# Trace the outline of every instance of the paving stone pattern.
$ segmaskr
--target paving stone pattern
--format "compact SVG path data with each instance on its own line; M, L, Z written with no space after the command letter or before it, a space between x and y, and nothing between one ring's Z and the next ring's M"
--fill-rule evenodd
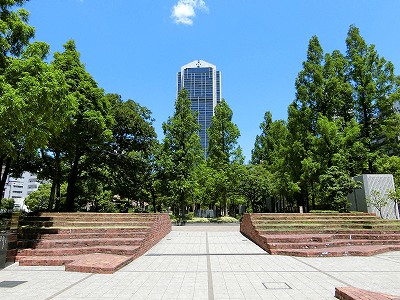
M294 299L298 300L309 299L335 299L335 287L352 287L392 295L400 295L400 252L390 252L368 257L294 257L269 254L241 234L238 226L188 226L174 227L170 233L146 253L113 274L98 274L66 272L62 266L49 267L31 266L25 267L13 264L0 271L0 281L27 281L13 288L0 288L0 300L19 299L136 299L194 299L198 300L251 299Z

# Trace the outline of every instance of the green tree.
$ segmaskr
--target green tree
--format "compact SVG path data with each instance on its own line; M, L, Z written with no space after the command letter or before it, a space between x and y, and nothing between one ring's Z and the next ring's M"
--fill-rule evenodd
M319 102L319 109L318 113L323 116L327 117L329 121L333 121L339 117L343 119L345 123L350 122L354 117L354 102L352 96L352 87L349 81L348 70L349 72L349 63L345 56L335 49L332 54L326 53L324 59L323 74L324 78L323 87L324 92Z
M18 127L12 123L14 121L13 116L8 117L12 102L21 102L19 101L14 101L15 87L12 87L4 75L5 71L11 63L21 56L21 54L29 43L29 41L34 35L34 28L28 25L29 12L23 8L17 9L14 7L23 5L26 1L24 0L4 0L0 2L0 95L1 99L0 104L0 191L0 201L7 177L10 171L12 162L15 158L14 155L10 155L10 151L14 148L15 139L13 139L12 134Z
M167 122L162 125L165 137L163 138L162 151L160 157L165 194L169 197L171 206L175 207L175 212L181 215L185 214L187 205L189 204L192 196L192 191L195 184L194 172L196 168L204 159L199 137L199 133L200 127L197 123L196 116L191 110L191 103L189 99L187 90L183 89L179 92L175 105L175 111L173 116L168 118Z
M90 168L93 161L89 156L92 155L96 156L105 142L111 140L111 131L109 128L113 120L110 111L110 104L102 89L99 88L97 84L91 76L85 69L80 60L80 56L76 48L74 41L70 40L64 46L64 52L54 54L54 59L53 64L55 68L62 71L66 79L68 87L67 93L75 98L78 105L78 111L72 116L70 125L62 134L65 159L69 167L67 178L68 183L66 205L66 210L71 211L75 210L75 198L77 195L77 184L82 171Z
M291 181L297 183L299 187L300 196L297 201L297 206L304 206L306 211L308 211L310 197L312 193L311 192L315 179L318 175L319 171L314 167L312 168L313 172L312 174L304 174L304 170L312 170L308 168L315 164L312 157L313 146L315 137L311 129L312 127L310 119L311 109L304 106L299 107L296 103L292 103L289 107L289 112L287 128L288 128L288 145L291 145L287 149L287 158L291 168L289 171Z
M285 211L287 205L291 207L290 210L293 211L294 195L299 192L298 184L292 181L291 173L292 169L289 158L288 143L289 134L286 122L280 120L272 121L272 116L270 112L266 112L263 121L260 126L262 133L256 137L255 147L252 151L252 163L260 165L270 173L269 177L270 177L269 197L271 198L272 210Z
M383 195L377 190L373 190L370 192L370 196L366 198L366 201L368 205L373 207L377 209L379 212L381 218L384 218L383 213L383 208L389 204L389 200L388 195Z
M368 45L361 36L358 28L352 25L349 29L346 41L347 49L347 58L350 63L349 76L353 89L353 97L355 105L356 118L361 125L361 140L368 150L367 165L365 172L372 173L376 171L372 165L378 156L379 148L382 148L393 139L385 139L385 135L389 137L393 136L392 132L397 130L398 134L399 123L383 122L394 117L393 103L398 99L397 85L398 79L394 74L394 67L392 63L379 56L374 45Z
M15 6L21 6L29 0L1 0L0 3L0 66L1 74L6 67L7 67L10 57L19 57L25 48L29 43L30 39L34 37L35 30L33 27L28 25L29 13L25 8L15 9Z
M209 145L207 151L208 156L207 159L208 165L214 170L215 182L215 197L220 200L221 206L223 211L223 215L228 215L228 194L232 187L233 179L235 171L233 164L237 158L241 156L241 151L237 144L237 140L240 135L240 132L236 125L232 121L233 113L232 111L224 99L215 107L215 111L209 130L208 128L209 140Z
M51 188L51 184L41 184L38 189L39 190L34 191L27 196L29 197L26 197L24 202L28 209L33 212L46 211L48 207L48 203L50 198ZM62 185L60 193L62 198L61 201L63 202L65 201L66 189L66 185Z
M205 161L196 167L194 175L195 180L195 184L193 190L193 210L200 209L212 209L215 204L215 200L213 196L214 192L214 182L213 169L210 168Z
M109 149L106 153L106 160L109 167L112 180L112 188L113 192L123 198L135 199L144 201L151 197L152 189L152 182L153 162L157 144L156 134L152 124L151 111L130 99L124 103L118 95L114 95L115 100L113 105L112 112L114 120L112 127L112 141L109 145Z
M320 180L322 188L322 196L321 203L329 209L336 210L342 212L347 212L350 204L346 196L351 193L354 189L358 187L358 183L342 170L340 170L338 166L333 166L328 168L326 172L320 176Z
M396 209L397 207L397 211L396 215L399 216L400 210L399 203L400 205L400 188L396 188L398 189L390 190L388 192L388 199L394 202L395 206Z
M0 209L0 215L4 212L9 213L7 212L12 212L14 208L14 199L9 199L3 198L2 200L1 198ZM0 224L1 226L1 221Z
M353 118L350 122L345 123L343 118L337 118L331 121L325 116L319 116L317 123L316 137L314 141L314 151L313 153L315 160L319 162L322 174L330 167L334 165L338 166L349 174L353 176L362 173L363 164L366 154L366 150L363 145L359 140L360 134L360 126Z
M38 148L45 147L49 141L51 134L61 132L70 116L69 112L74 106L74 102L69 98L60 96L66 94L66 84L62 73L43 61L48 54L49 46L41 42L37 42L28 46L22 54L21 58L12 58L0 79L0 108L0 132L2 146L0 152L0 164L5 166L0 188L4 187L4 178L10 170L13 160L20 170L23 163L36 154Z
M377 169L378 173L385 174L392 174L394 178L395 187L399 190L400 190L400 157L395 155L391 156L385 155L383 155L375 161L374 167Z
M252 164L246 166L245 172L244 176L241 181L241 192L246 198L248 207L250 207L252 212L256 213L261 212L268 212L267 205L268 198L272 197L272 174L262 165L250 165Z
M313 36L309 42L307 53L307 59L303 64L303 70L300 71L296 80L296 98L289 107L288 112L288 128L289 134L288 139L291 146L289 149L288 158L292 167L291 172L292 181L299 184L301 195L298 204L304 206L307 212L309 209L309 201L315 202L315 198L316 182L320 172L318 162L314 161L313 154L313 147L318 117L319 113L326 109L323 101L325 92L324 89L324 66L323 68L324 57L323 50L317 37Z
M264 121L260 124L261 134L256 136L254 147L251 153L251 164L258 164L263 163L270 164L273 159L272 156L273 149L273 145L274 141L270 137L270 133L272 122L272 116L271 112L267 111L264 116Z

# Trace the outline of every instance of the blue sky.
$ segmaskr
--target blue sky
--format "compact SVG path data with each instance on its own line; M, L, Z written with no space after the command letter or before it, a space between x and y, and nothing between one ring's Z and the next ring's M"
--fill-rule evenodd
M353 24L360 28L361 34L368 44L375 44L379 54L394 63L397 75L400 64L400 0L338 0L334 1L316 0L278 1L258 0L31 0L25 6L31 13L30 24L36 28L36 39L50 44L52 51L62 51L62 46L68 39L74 39L87 70L106 92L120 94L124 100L132 99L151 110L155 119L154 125L158 136L162 138L161 124L173 114L176 95L176 74L182 66L194 60L202 59L216 65L222 73L222 88L223 96L233 110L234 120L241 132L239 142L248 161L256 135L260 133L259 126L266 111L271 111L274 119L286 119L288 106L295 96L294 81L306 57L308 41L313 35L317 35L325 52L331 52L336 49L345 52L345 40L349 26Z

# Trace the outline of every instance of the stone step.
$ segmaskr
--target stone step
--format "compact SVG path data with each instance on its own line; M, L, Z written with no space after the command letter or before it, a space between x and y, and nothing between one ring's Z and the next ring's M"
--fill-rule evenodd
M146 232L151 228L148 226L123 226L119 227L111 226L105 226L103 227L62 227L54 228L32 227L20 228L21 233L18 235L21 237L27 236L31 234L70 234L93 233L123 233Z
M131 237L129 238L106 238L84 239L61 239L39 240L30 240L18 241L18 247L21 248L47 249L52 248L70 248L90 246L106 246L110 245L114 246L131 245L140 245L144 238L136 237Z
M312 220L306 219L285 219L281 220L277 219L270 220L258 219L253 220L253 225L259 226L265 224L283 224L281 225L290 224L311 224L315 223L338 224L373 224L371 225L380 224L384 224L391 223L392 220L366 219L354 219L350 220L340 219L325 219L320 218Z
M45 228L35 229L22 229L18 235L18 239L21 241L30 240L36 240L40 239L44 240L59 239L69 239L92 238L115 238L119 237L123 238L138 237L145 236L148 232L148 228L102 228L101 230L93 228L56 229Z
M270 243L291 243L312 242L328 242L333 240L335 235L331 234L302 234L298 235L294 234L288 235L284 234L280 235L276 234L277 235L270 234L272 235L260 235L263 237Z
M70 218L102 218L109 219L125 217L134 218L142 218L155 219L155 215L151 213L96 213L90 212L60 213L55 213L43 212L38 215L34 216L28 216L24 218L40 217L45 218L50 218L54 219L59 218L63 219Z
M270 229L272 230L268 230L264 229L256 229L256 231L259 235L263 235L267 236L272 235L301 235L308 234L312 235L316 234L320 235L327 234L358 235L366 235L370 234L377 235L385 235L400 234L400 230L386 230L364 229L345 229L341 228L333 229L324 229L320 230L314 229L300 229L276 230Z
M400 245L400 240L348 240L350 239L345 240L341 240L337 239L332 241L322 242L299 242L295 243L291 242L279 242L279 243L267 241L270 249L319 249L326 248L354 246L375 245Z
M341 218L337 217L333 218L324 218L322 215L321 217L311 218L276 218L252 218L253 223L260 223L264 222L267 223L269 222L274 223L299 222L318 222L322 221L327 222L365 222L372 223L389 222L393 220L389 220L379 219L375 217L367 217L361 218L357 217L351 218Z
M126 214L58 213L44 213L39 217L28 217L19 222L18 246L24 249L15 249L14 257L22 265L65 265L66 271L92 272L97 273L112 273L144 253L153 246L162 238L171 231L171 222L168 214Z
M336 287L335 290L335 297L340 300L363 300L361 299L370 300L400 300L400 296L390 295L366 290L357 288L355 287Z
M67 234L69 233L57 234L47 234L33 233L30 235L25 235L26 239L31 240L38 240L36 239L45 240L49 240L80 239L85 239L108 238L128 238L139 237L143 237L148 233L145 231L135 231L131 232L115 232L111 233L105 232L95 232L79 233L75 233ZM24 241L21 235L20 241Z
M375 234L369 233L371 234L280 234L260 235L263 237L270 243L294 243L315 242L319 242L323 243L326 242L331 242L337 240L360 240L381 241L388 241L386 240L395 241L400 241L400 233L396 234Z
M261 220L262 215L248 214L244 214L241 224L241 232L261 247L272 254L290 255L297 256L323 256L372 255L383 252L400 250L400 222L395 220L383 220L373 217L374 221L365 223L360 221L360 214L342 214L335 216L336 220L322 221L320 216L313 221L302 222L295 218L289 220L288 215L284 215L283 221L270 221ZM365 215L366 220L372 217L369 215ZM349 216L358 217L350 219ZM270 215L265 215L265 217L270 217Z
M355 239L376 240L400 240L400 232L394 233L380 233L370 232L366 234L351 233L353 234L335 234L334 237L338 239Z
M275 231L284 230L302 229L317 230L322 230L326 229L330 230L335 229L339 230L342 229L374 229L372 228L381 229L385 228L392 229L400 229L400 227L396 226L380 226L376 225L356 224L352 224L344 223L340 224L334 223L317 223L299 224L301 223L295 224L285 224L285 225L273 223L255 224L255 228L258 230L277 230Z
M277 219L281 220L286 219L310 219L310 220L318 218L329 219L358 219L362 218L373 219L379 219L375 214L363 213L337 213L333 214L315 213L306 213L302 214L296 213L260 213L258 214L256 213L251 214L251 219L255 220L256 219Z
M68 248L62 248L40 249L30 249L32 248L18 250L16 260L19 260L19 257L28 256L67 256L84 254L97 253L103 253L119 255L133 255L138 251L139 246L135 245L129 245L117 246L113 245L107 246L102 246L97 246L78 247Z
M142 222L153 221L154 219L153 217L139 216L117 216L113 217L101 216L61 216L51 217L35 216L30 217L25 217L20 221L38 222L45 221L49 222L54 221L83 221L81 220L87 221L102 222L111 220L115 221L128 222Z
M320 257L341 256L370 256L386 252L393 251L400 251L400 245L366 245L362 246L350 246L334 247L318 249L269 249L270 254L281 255L297 256L306 257L315 257L322 256Z
M52 227L56 228L59 227L102 227L106 226L109 227L114 226L118 227L129 226L147 226L152 224L152 221L131 222L125 221L121 222L112 220L106 221L107 220L96 222L98 221L83 221L85 220L79 221L64 221L58 220L56 221L21 221L19 226L40 227L38 228L45 227L49 228Z
M80 255L74 255L76 256L70 255L71 256L64 255L66 256L18 256L17 258L17 262L18 260L20 266L61 266L74 261Z
M111 274L130 263L134 259L137 257L133 256L129 256L115 255L99 253L95 253L79 257L71 263L66 264L65 269L66 271L83 272L90 273Z
M98 253L94 253L90 254L87 254L71 256L51 256L53 257L40 256L21 257L18 262L22 266L60 266L65 265L65 270L68 271L95 273L109 274L113 273L133 260L136 256L129 256Z

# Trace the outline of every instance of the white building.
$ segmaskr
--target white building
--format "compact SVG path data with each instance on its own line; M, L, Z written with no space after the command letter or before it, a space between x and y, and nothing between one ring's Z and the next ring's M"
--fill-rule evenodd
M4 194L4 198L9 199L14 199L14 208L20 210L28 210L24 203L25 198L32 192L37 190L40 184L37 179L37 176L28 172L24 172L21 178L8 177L6 182Z
M400 113L400 101L396 101L394 104L394 108L395 112Z

